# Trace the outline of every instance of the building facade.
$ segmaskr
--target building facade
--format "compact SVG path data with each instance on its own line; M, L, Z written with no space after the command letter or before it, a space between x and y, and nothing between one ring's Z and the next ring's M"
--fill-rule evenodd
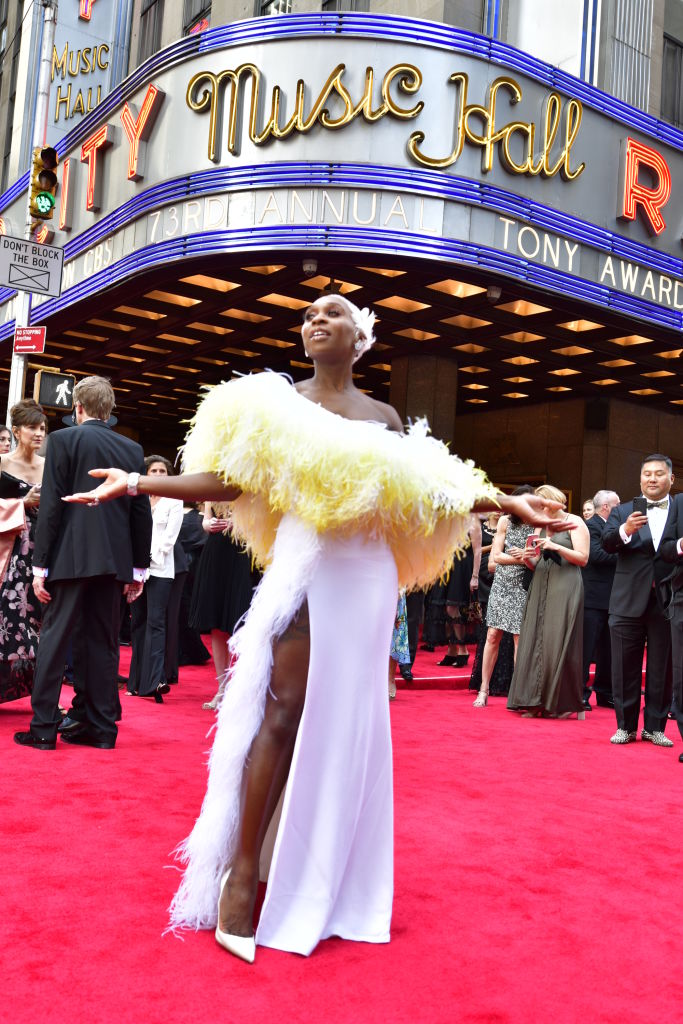
M308 368L297 337L301 311L322 289L336 289L379 312L378 344L356 373L359 386L396 405L403 417L428 415L434 432L477 461L502 485L549 480L570 492L574 504L604 485L629 494L644 450L668 450L683 472L681 342L683 315L681 68L683 0L335 0L184 0L132 0L106 5L95 0L60 0L47 138L60 152L58 203L50 227L65 259L61 296L33 294L31 323L45 323L49 339L40 363L78 374L103 373L113 379L121 422L154 449L178 445L201 383L214 383L237 372L277 369L300 377ZM31 75L39 50L28 3L20 23L0 0L6 30L0 89L0 128L5 124L1 226L7 237L22 235L28 145L18 109L31 110ZM0 384L8 378L17 292L0 286Z

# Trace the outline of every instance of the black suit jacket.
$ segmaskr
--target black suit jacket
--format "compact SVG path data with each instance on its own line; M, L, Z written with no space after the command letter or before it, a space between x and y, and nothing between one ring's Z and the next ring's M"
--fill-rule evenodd
M79 426L57 431L48 440L33 558L34 565L49 569L49 581L71 580L103 575L113 575L122 582L132 582L134 568L147 568L150 563L152 521L150 503L146 496L126 497L94 507L64 503L61 496L80 491L90 490L97 482L87 474L89 470L98 467L116 466L128 471L144 472L143 452L141 446L108 428L101 420L88 420Z
M602 545L602 536L606 526L606 521L597 513L586 522L590 538L589 558L586 566L582 568L582 575L584 587L584 608L590 608L608 610L610 599L618 555L606 552Z
M683 538L683 493L676 495L673 499L673 513L669 518L660 545L660 552L663 559L668 562L672 571L669 582L670 589L677 606L683 607L683 556L678 553L677 546L678 539Z
M628 617L637 617L645 613L653 586L661 609L665 610L669 602L667 587L667 582L672 573L672 565L663 558L661 541L656 553L648 524L633 535L629 544L623 542L619 533L619 528L633 511L633 502L629 501L616 506L611 513L602 536L602 545L607 553L616 553L617 560L609 607L610 614ZM668 517L662 540L670 527L674 514L674 500L669 503Z

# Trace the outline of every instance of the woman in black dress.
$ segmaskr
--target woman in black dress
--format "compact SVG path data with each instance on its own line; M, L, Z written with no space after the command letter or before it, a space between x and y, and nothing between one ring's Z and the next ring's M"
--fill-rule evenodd
M446 607L446 632L449 642L447 653L437 665L462 667L468 663L469 655L465 642L467 626L473 619L473 608L479 581L482 536L480 519L472 515L469 528L470 545L461 559L455 558L447 581L443 588L443 602Z
M32 590L32 557L44 461L38 453L45 439L47 420L42 407L28 398L13 406L10 414L16 449L11 454L3 454L0 460L0 635L0 702L15 700L31 693L41 616L41 607Z
M229 659L227 642L239 621L249 608L254 588L258 582L259 574L252 568L246 551L233 540L228 520L216 516L210 503L205 503L202 526L208 537L201 554L195 578L190 615L190 625L203 633L210 633L213 659L218 685L216 695L202 706L206 709L215 710L223 691Z

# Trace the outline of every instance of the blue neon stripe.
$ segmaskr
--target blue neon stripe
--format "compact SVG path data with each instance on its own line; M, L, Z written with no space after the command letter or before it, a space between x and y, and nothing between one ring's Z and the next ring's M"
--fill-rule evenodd
M384 252L428 259L442 260L516 278L541 288L548 289L633 317L646 320L680 331L683 327L683 312L659 307L642 299L616 292L605 286L571 276L555 269L534 264L516 255L458 240L435 238L416 233L395 232L386 229L323 225L284 226L227 230L210 235L200 234L178 238L152 245L124 257L116 263L74 286L60 297L47 300L33 309L33 319L42 321L74 302L113 286L132 275L163 264L227 252L304 249ZM11 322L0 327L0 340L10 337L15 325Z
M588 41L588 11L590 0L583 0L582 33L580 67L580 78L586 79L586 57Z

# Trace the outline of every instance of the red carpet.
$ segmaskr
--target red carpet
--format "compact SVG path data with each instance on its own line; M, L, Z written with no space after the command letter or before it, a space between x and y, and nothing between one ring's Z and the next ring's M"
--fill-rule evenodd
M124 718L115 752L59 746L55 752L38 752L13 745L11 732L28 724L28 700L0 706L3 782L2 1019L21 1024L40 1022L187 1024L268 1021L344 1024L352 1022L595 1022L680 1021L683 990L679 969L683 935L679 905L683 775L680 738L672 751L641 743L621 748L609 745L614 713L595 709L586 722L523 720L505 711L502 698L478 712L468 691L401 691L391 708L396 762L396 886L392 943L377 947L329 939L308 959L261 948L251 968L219 950L210 933L163 937L167 908L177 880L167 854L191 827L203 794L209 715L200 704L214 693L209 669L185 669L163 706L123 695Z

